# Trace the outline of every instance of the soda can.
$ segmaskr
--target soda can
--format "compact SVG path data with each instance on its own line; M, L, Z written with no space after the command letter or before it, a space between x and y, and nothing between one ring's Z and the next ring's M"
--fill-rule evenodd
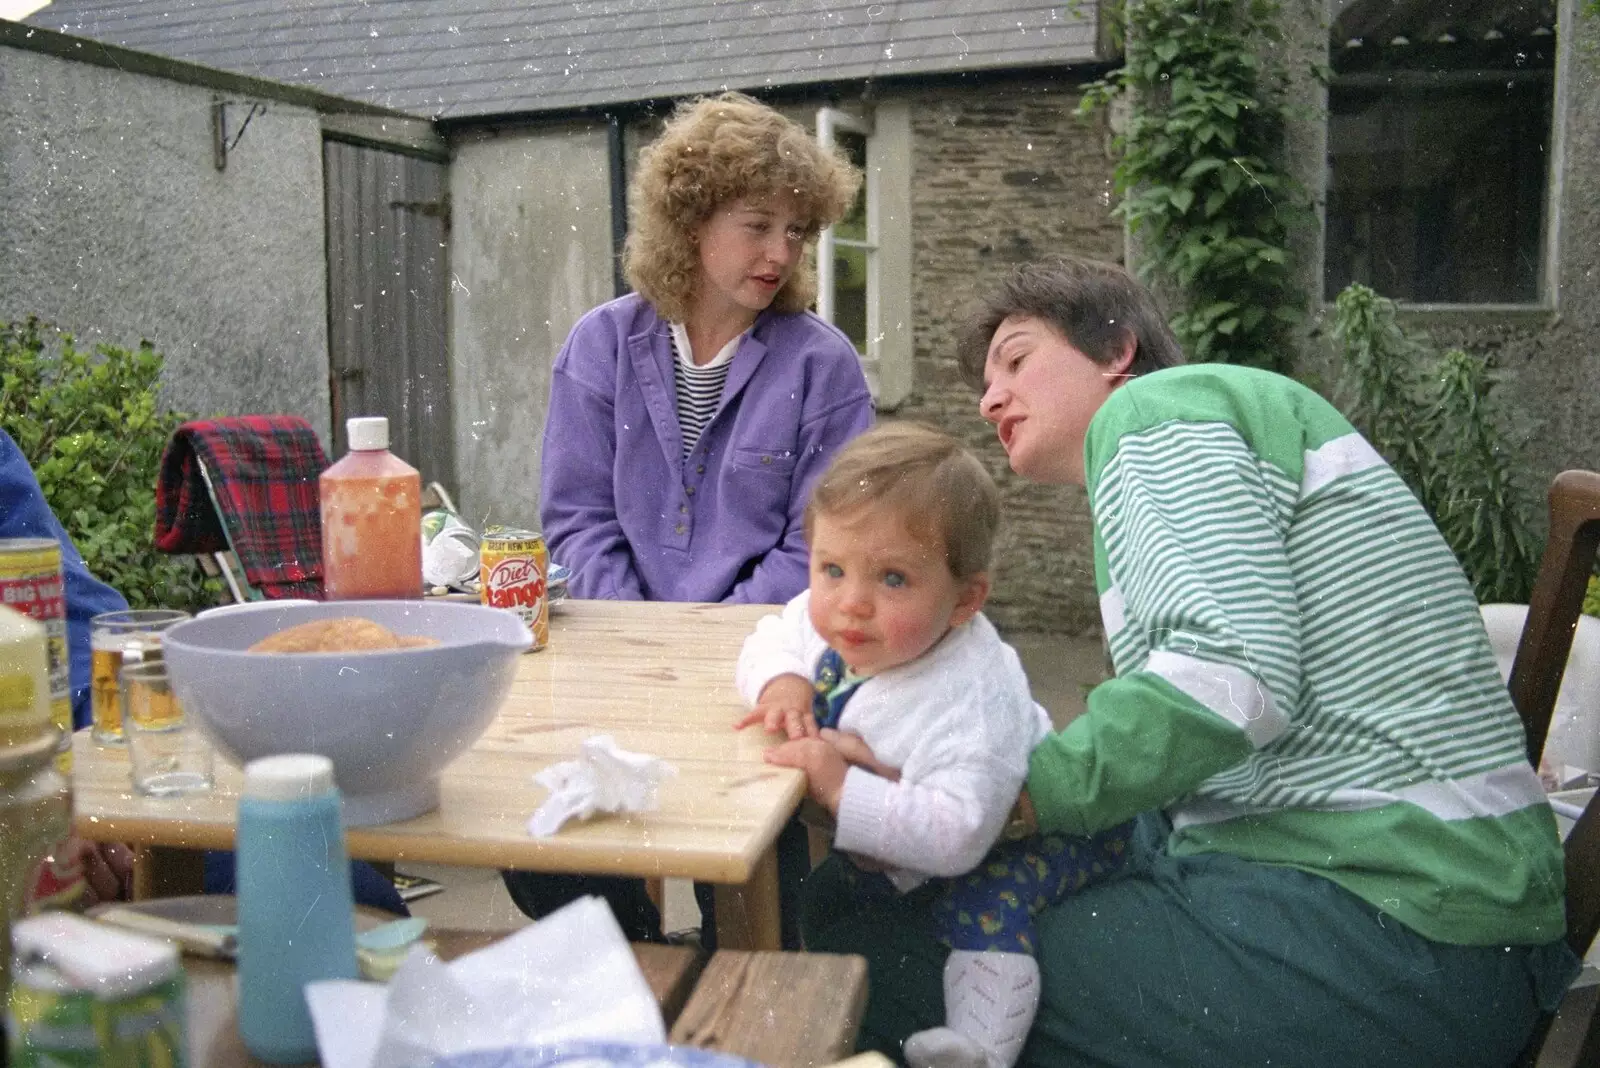
M480 599L482 604L516 611L533 635L532 651L544 648L549 641L548 553L542 534L532 531L509 529L492 529L484 533L480 543Z
M10 1063L16 1068L88 1068L185 1068L188 1062L184 973L175 946L163 940L108 928L77 915L53 911L21 921L13 930L13 973L7 1022Z
M47 664L51 721L61 731L62 749L56 761L62 774L70 774L72 725L70 670L60 543L48 538L24 538L20 539L0 539L0 602L40 622L46 629Z

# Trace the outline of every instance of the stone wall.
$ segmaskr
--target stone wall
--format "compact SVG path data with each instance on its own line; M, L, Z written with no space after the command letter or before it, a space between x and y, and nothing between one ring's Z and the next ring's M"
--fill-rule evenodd
M978 414L978 394L961 379L954 357L954 339L965 310L1013 265L1063 251L1116 261L1122 254L1122 228L1112 216L1111 171L1104 120L1076 118L1080 85L1066 78L918 92L913 113L913 299L916 333L913 395L892 417L927 422L959 436L980 455L1002 487L1005 526L997 548L995 586L988 613L1003 629L1084 633L1099 627L1093 579L1092 536L1084 494L1079 490L1036 486L1012 474L992 429Z
M603 125L576 123L466 134L455 143L451 171L451 378L459 509L473 526L495 523L538 529L539 463L552 364L570 329L587 310L613 297L606 135Z
M1600 470L1600 125L1593 116L1600 113L1600 15L1573 12L1573 5L1563 5L1561 57L1555 111L1564 159L1554 187L1556 249L1549 310L1418 312L1406 317L1409 324L1428 330L1437 342L1494 354L1497 365L1508 375L1503 399L1534 426L1523 456L1543 519L1543 494L1554 474L1573 466Z
M1402 308L1403 325L1428 334L1440 347L1460 347L1490 356L1506 377L1497 396L1529 431L1517 458L1524 470L1541 532L1546 519L1544 493L1556 472L1573 467L1600 469L1600 255L1600 126L1592 117L1600 107L1600 16L1578 12L1575 4L1563 3L1554 113L1559 153L1550 153L1554 173L1549 203L1553 216L1554 253L1548 261L1552 272L1543 306L1425 307ZM1305 41L1326 42L1327 28L1297 17L1288 26ZM1329 374L1336 373L1325 348L1308 353L1310 365ZM1326 171L1317 171L1313 188L1320 201ZM1325 326L1332 308L1319 308L1320 325ZM1325 110L1325 93L1313 97Z
M317 112L271 99L234 100L228 111L237 137L222 171L213 166L212 89L0 45L0 248L0 319L39 315L88 342L132 347L147 338L167 357L162 398L172 408L197 413L289 412L305 416L328 442L329 405L322 134ZM264 108L241 126L252 102Z

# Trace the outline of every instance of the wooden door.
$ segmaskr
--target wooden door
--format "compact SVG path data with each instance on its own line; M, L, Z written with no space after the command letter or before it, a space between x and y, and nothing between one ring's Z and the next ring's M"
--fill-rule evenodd
M445 164L328 139L324 146L327 222L329 341L335 460L346 451L344 420L350 416L383 415L390 419L391 450L421 471L424 484L436 480L454 494L453 439L447 345L448 228L449 210Z

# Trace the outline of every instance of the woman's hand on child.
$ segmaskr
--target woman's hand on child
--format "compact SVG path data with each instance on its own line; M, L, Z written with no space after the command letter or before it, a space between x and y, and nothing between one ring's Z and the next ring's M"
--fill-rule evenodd
M804 771L807 776L808 796L836 818L845 778L850 766L833 746L820 738L801 738L788 741L767 750L765 756L767 762Z
M855 766L893 782L900 781L900 770L879 762L870 747L859 735L829 728L819 731L820 738L832 746L848 765Z
M832 729L822 729L815 738L796 738L768 750L765 755L768 762L801 770L807 774L809 797L835 817L846 776L850 767L855 766L893 782L900 780L900 771L878 761L868 744L857 735Z
M754 709L735 723L735 730L760 723L767 732L784 733L790 741L817 736L818 730L812 704L814 691L811 683L800 675L786 674L773 679L763 688Z

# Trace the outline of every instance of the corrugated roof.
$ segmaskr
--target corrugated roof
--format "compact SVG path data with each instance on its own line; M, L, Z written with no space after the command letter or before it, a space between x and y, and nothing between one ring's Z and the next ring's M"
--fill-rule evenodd
M28 23L231 71L292 83L415 113L451 118L596 107L731 88L754 89L843 80L1095 62L1097 8L1094 0L1060 3L995 0L890 0L848 4L816 0L374 0L58 0L27 19Z
M1333 69L1339 74L1408 70L1426 72L1473 70L1553 70L1557 21L1556 0L1343 0L1330 29Z
M1415 41L1435 41L1444 36L1480 39L1486 34L1527 35L1539 29L1553 30L1557 21L1556 0L1339 0L1330 35L1336 46L1356 38L1387 42L1399 35Z

